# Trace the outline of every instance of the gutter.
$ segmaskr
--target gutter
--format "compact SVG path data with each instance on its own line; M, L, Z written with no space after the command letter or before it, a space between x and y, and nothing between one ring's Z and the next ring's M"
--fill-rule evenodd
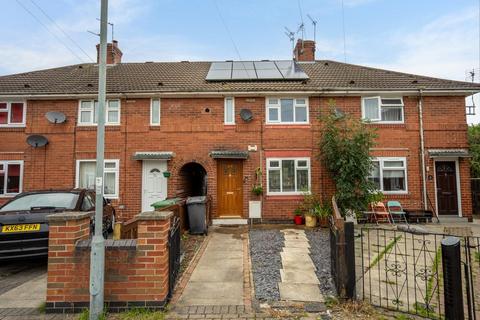
M150 91L126 93L107 93L107 97L112 98L141 98L164 97L222 97L235 95L239 97L244 96L273 96L278 95L301 96L333 96L337 95L352 96L373 95L381 93L416 96L419 94L419 90L415 89L397 90L378 89L358 90L336 90L320 89L322 90L291 91L287 90L269 91L214 91L196 92L192 91L186 92L175 91L169 92L154 92ZM0 94L0 98L6 98L13 99L17 98L54 99L89 98L96 98L96 93L59 94L57 93L47 94L30 94L18 93ZM426 96L431 95L439 95L466 96L475 94L480 92L480 88L474 88L470 89L435 89L429 90L421 89L422 95Z
M427 197L426 177L425 156L424 136L423 119L423 98L422 94L423 92L421 88L419 91L419 101L418 105L419 113L420 140L421 155L422 177L422 190L423 196L424 210L428 210Z

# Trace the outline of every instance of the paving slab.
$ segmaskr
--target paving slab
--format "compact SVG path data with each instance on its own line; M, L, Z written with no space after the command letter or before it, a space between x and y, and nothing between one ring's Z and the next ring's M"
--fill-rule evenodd
M319 285L314 284L304 284L286 283L280 282L279 285L280 295L283 300L296 301L319 302L324 302L324 298L320 291Z
M189 306L202 305L206 306L213 305L219 306L228 305L243 305L243 277L241 282L197 282L189 281L177 305L182 306Z
M0 308L37 308L45 301L46 297L46 291L47 275L46 273L29 281L23 284L0 295Z
M309 270L307 271L302 270L282 269L284 270L280 270L281 279L282 283L289 283L310 284L319 284L319 281L315 273Z

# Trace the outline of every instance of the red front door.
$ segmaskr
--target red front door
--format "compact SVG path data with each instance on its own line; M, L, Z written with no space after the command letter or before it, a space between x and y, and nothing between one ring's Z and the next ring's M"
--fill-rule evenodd
M443 215L458 215L458 201L456 167L456 163L453 161L435 161L436 176L437 194L438 214Z

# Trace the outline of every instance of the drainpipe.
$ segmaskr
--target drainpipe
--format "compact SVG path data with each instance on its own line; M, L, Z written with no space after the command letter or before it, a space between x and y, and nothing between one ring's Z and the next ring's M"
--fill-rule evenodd
M427 197L426 177L425 156L424 138L423 117L423 102L422 89L420 89L419 92L419 101L418 105L419 113L420 138L421 157L422 177L423 200L424 206L424 210L428 210Z

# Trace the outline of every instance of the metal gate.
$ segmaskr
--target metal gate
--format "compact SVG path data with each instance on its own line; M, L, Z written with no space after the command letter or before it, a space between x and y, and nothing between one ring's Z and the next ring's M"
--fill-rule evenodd
M181 238L180 231L180 220L177 216L173 216L171 223L171 226L169 232L168 242L169 252L169 283L168 300L172 297L173 292L179 271L180 267L180 257L181 259L180 250L180 244Z
M363 227L358 232L355 242L357 278L356 280L357 298L370 302L372 305L434 319L442 319L445 315L445 306L442 259L441 240L448 235L431 233L415 233L388 229ZM462 283L464 314L470 319L480 319L480 308L475 303L475 296L480 297L480 241L480 237L465 236L460 238L462 246L461 254L462 266L462 273L458 275L457 283Z

